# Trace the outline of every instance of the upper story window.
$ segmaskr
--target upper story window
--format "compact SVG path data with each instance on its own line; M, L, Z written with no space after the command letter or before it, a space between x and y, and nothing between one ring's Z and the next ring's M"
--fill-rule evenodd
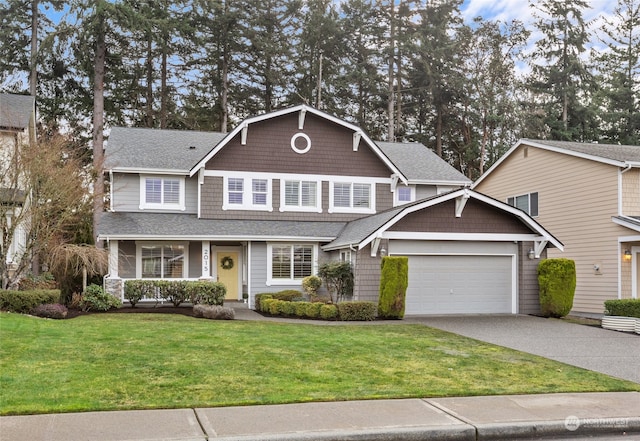
M140 209L158 209L185 210L184 183L184 178L180 177L162 177L142 176L140 187Z
M224 177L224 187L225 191L223 209L226 210L232 209L247 210L261 210L272 211L271 194L271 181L268 179L264 179L237 177Z
M296 180L280 179L281 185L280 192L281 196L280 211L301 211L322 212L321 201L321 182L310 180Z
M394 206L401 205L411 202L415 201L415 187L400 185L396 187L394 198Z
M511 205L524 211L531 216L534 217L538 216L538 192L521 195L507 198L507 204Z
M375 184L359 182L330 182L330 205L329 212L358 213L375 213Z

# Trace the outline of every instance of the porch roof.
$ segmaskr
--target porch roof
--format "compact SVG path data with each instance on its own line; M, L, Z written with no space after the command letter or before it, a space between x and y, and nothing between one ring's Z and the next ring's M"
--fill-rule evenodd
M135 212L107 212L102 214L100 221L98 238L102 240L228 240L239 241L258 240L287 241L296 240L328 242L336 238L345 226L346 222L311 222L289 221L233 220L198 219L195 214L186 214Z

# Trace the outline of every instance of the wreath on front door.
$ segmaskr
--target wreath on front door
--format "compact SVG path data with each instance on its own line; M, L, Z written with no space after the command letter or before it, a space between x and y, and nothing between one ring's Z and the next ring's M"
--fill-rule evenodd
M233 268L234 267L234 263L233 259L229 256L226 256L221 259L221 265L222 269L228 270Z

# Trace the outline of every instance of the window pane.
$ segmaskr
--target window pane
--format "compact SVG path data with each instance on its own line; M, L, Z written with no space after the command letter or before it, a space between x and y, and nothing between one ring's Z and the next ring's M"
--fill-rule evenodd
M528 195L523 195L521 196L517 196L515 199L515 207L520 209L528 213L529 211L529 199Z
M398 194L398 201L401 202L411 202L411 188L409 187L399 187L397 188Z
M228 198L230 204L243 204L243 178L228 178Z
M299 181L285 181L285 206L299 206Z
M183 277L184 259L184 246L180 245L164 245L163 250L164 273L163 278L179 278Z
M164 204L178 204L180 196L180 182L177 180L164 180Z
M291 246L273 246L272 249L272 278L278 278L291 279Z
M334 206L339 207L351 207L350 198L350 192L351 184L337 183L334 186Z
M162 183L161 179L146 179L145 186L146 186L145 191L146 203L158 203L158 204L162 203Z
M538 194L539 193L535 192L530 194L530 212L529 214L533 217L539 216L538 215Z
M294 249L294 279L300 279L311 275L312 265L312 253L313 249L309 246L296 246Z
M160 246L142 246L141 250L142 262L142 278L162 278L161 267L161 262L162 250Z
M267 205L267 180L259 179L252 179L253 201L253 205Z
M316 199L317 201L317 183L314 181L303 181L301 184L301 191L302 195L301 200L301 205L307 207L317 207Z
M370 208L370 184L353 184L353 206L355 207Z

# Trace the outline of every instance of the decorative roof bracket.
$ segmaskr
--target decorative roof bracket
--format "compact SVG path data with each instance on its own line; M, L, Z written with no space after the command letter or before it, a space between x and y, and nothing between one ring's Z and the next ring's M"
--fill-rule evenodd
M302 108L299 113L298 124L298 128L299 130L303 130L304 129L304 125L306 114L306 109L304 108Z
M536 259L540 258L541 253L543 252L549 242L546 240L540 240L538 241L534 241L534 249L535 257Z
M358 151L359 144L362 136L362 132L358 131L357 131L353 133L353 151L356 152Z
M465 189L464 193L460 196L455 199L455 217L457 218L461 217L463 211L469 198L469 194Z
M246 145L247 141L248 124L245 123L242 127L241 136L241 145Z
M381 238L379 237L378 237L374 239L371 244L371 257L376 257L378 250L379 247L381 242Z

